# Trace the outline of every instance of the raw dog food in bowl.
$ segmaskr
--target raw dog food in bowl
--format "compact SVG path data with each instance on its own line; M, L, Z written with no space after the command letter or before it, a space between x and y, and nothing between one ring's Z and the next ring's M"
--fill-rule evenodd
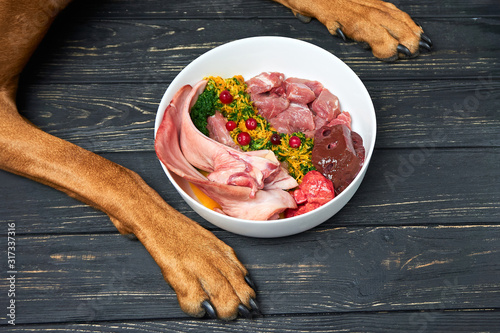
M167 150L170 155L159 156L166 174L179 193L198 214L215 225L229 231L239 234L256 237L277 237L295 234L316 226L335 215L352 197L362 181L372 155L375 142L376 124L374 108L366 89L360 80L343 62L323 49L308 43L293 39L278 37L256 37L236 41L218 47L202 55L181 71L168 88L159 106L155 126L155 136L160 128L161 146ZM285 78L300 78L319 83L329 92L338 98L340 111L347 111L350 118L350 130L345 126L334 126L332 131L319 131L320 125L316 126L316 133L307 133L311 137L316 136L315 142L326 141L321 145L340 152L345 150L345 144L359 146L359 141L363 142L364 151L358 150L356 156L348 156L347 160L359 157L364 158L361 168L354 179L348 179L340 189L335 189L336 193L335 198L303 214L290 214L296 202L301 202L300 190L291 189L289 194L284 190L279 190L298 201L286 205L292 209L285 210L280 219L263 220L257 215L257 221L251 210L264 210L250 203L255 196L262 198L259 188L247 185L247 192L235 191L234 197L242 202L235 201L228 210L243 218L229 216L208 208L200 202L200 196L195 194L194 189L184 178L192 179L191 170L178 172L176 167L180 160L185 160L180 148L174 148L178 136L184 137L185 146L189 146L192 140L197 148L184 153L196 167L202 169L203 164L210 163L196 156L210 154L214 146L212 142L190 139L195 135L202 135L199 131L188 128L184 124L173 134L166 138L162 137L165 126L160 127L168 106L167 116L181 114L183 111L169 106L173 100L179 109L186 99L190 99L189 111L208 85L199 81L204 78L211 77L231 78L239 75L250 85L252 78L257 77L263 73L282 73ZM332 162L325 157L316 162L316 166L323 165L309 177L314 185L324 174L328 177L343 180L350 170L331 175ZM225 184L207 192L216 199L225 195L231 197L234 189ZM270 119L273 129L280 132L284 130L281 122ZM317 156L328 154L318 147L314 147ZM336 144L328 139L349 137L349 140L335 140ZM165 163L182 176L168 170ZM247 142L241 141L240 148L247 146ZM314 186L303 186L302 190L310 189ZM312 100L303 103L310 105L315 103ZM170 123L175 123L177 119L175 115ZM306 138L301 136L302 144ZM350 137L351 129L354 137Z

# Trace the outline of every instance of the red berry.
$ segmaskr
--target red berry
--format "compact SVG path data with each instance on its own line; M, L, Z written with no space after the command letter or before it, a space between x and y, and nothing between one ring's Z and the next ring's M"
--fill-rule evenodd
M246 128L250 130L252 130L256 129L257 125L257 121L253 118L248 118L245 122Z
M251 140L251 139L250 135L246 132L242 132L238 134L237 139L238 143L242 146L245 146L249 144Z
M234 121L227 121L225 125L227 130L229 131L233 131L237 126L236 122Z
M229 91L227 90L225 90L221 92L219 97L220 101L224 104L229 104L233 101L233 97Z
M281 142L281 136L277 133L273 133L270 139L271 143L274 145L279 145Z
M297 148L300 147L301 143L301 139L300 138L296 136L292 136L289 141L289 146L293 148Z

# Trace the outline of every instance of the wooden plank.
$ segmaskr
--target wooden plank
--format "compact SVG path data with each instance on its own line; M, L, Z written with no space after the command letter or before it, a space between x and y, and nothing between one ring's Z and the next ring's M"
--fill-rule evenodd
M159 82L170 82L178 72L198 56L219 45L236 39L264 35L293 37L313 43L333 53L346 62L362 79L380 80L382 72L385 81L393 79L398 80L450 78L476 78L490 75L497 79L500 75L500 66L498 60L499 44L490 42L499 39L498 18L479 20L469 18L449 19L427 19L422 21L435 43L434 52L423 54L417 58L388 64L374 59L370 52L359 45L330 36L325 27L315 21L305 26L296 19L282 20L269 19L247 20L133 20L72 20L72 29L66 28L71 22L60 22L54 26L46 41L33 58L25 76L44 82L57 83L136 82L144 84ZM474 45L470 44L469 39L474 39Z
M489 76L480 77L476 79L457 81L448 80L410 81L403 84L398 81L366 81L365 84L376 108L378 127L376 148L401 148L423 146L435 148L452 147L500 147L500 119L497 114L500 94L500 82ZM25 117L45 131L95 152L153 151L153 130L157 107L169 83L152 83L143 85L133 84L36 84L24 86L19 93L19 107Z
M463 332L495 332L500 325L500 317L497 311L492 310L488 311L451 311L439 312L435 311L425 312L344 313L340 314L290 316L265 316L249 320L239 319L235 322L228 323L215 320L199 319L182 319L114 322L72 323L41 325L17 325L8 332L21 332L27 330L35 331L40 333L66 330L84 333L107 332L119 332L124 331L132 333L137 332L185 332L189 327L189 332L266 332L270 333L275 332L361 332L368 331L399 332L418 332L431 331L436 333Z
M424 149L382 150L376 151L364 180L354 197L340 212L321 227L328 228L335 226L442 224L473 223L497 223L500 219L500 191L497 181L500 177L500 169L492 167L499 164L500 149L462 149L458 150ZM0 224L15 220L18 224L18 232L39 234L61 233L115 232L114 227L106 216L57 191L23 178L0 171ZM210 229L215 228L194 213L177 193L164 174L154 153L103 154L104 156L139 173L173 207Z
M67 10L72 15L83 17L130 18L205 18L210 19L235 17L242 18L265 17L286 18L291 16L290 11L278 4L267 0L247 0L243 1L227 0L213 0L201 2L196 0L187 0L179 2L167 2L159 0L150 0L134 1L120 0L106 1L92 0L90 1L79 1L72 4ZM415 18L426 17L447 16L472 17L498 15L498 7L490 0L471 1L463 0L444 0L437 3L431 0L423 0L418 2L390 1Z
M265 316L365 312L436 310L496 309L500 307L500 225L495 225L392 227L346 227L326 229L285 238L271 239L252 239L221 232L214 233L235 249L239 257L249 270L258 288L258 300ZM159 269L139 242L130 241L117 234L88 234L84 235L17 236L16 254L18 258L16 280L16 324L88 321L107 321L187 318L178 308L175 295L164 282ZM6 291L8 281L2 278L0 288ZM0 237L0 245L5 249L6 239Z

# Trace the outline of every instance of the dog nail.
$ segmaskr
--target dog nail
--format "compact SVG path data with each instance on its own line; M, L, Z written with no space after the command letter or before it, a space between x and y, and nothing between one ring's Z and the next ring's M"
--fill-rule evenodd
M245 280L250 287L255 290L256 289L255 285L248 275L246 275L245 278Z
M398 52L403 54L409 57L412 55L409 49L403 45L399 44L397 47L397 50Z
M430 46L432 47L433 44L431 40L426 34L422 33L420 36L421 39Z
M255 314L260 315L261 313L260 309L258 305L255 300L251 298L249 301L249 303L252 309Z
M346 41L346 37L345 35L340 28L337 28L336 30L336 34L340 37L345 41Z
M251 319L252 318L252 314L250 312L248 308L241 304L238 307L238 311L240 315L241 316L247 319Z
M312 19L313 18L297 13L295 16L303 23L309 23Z
M423 41L419 41L419 46L422 48L428 50L426 51L430 51L432 47L427 43Z
M208 316L213 319L217 318L217 316L215 310L211 304L211 303L206 300L202 302L201 306L205 311Z

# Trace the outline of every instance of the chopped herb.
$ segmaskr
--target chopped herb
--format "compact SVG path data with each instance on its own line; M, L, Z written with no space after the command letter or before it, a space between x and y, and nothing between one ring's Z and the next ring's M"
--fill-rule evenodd
M214 105L216 100L218 100L218 96L215 90L211 90L205 89L205 91L200 95L192 108L190 113L193 123L201 132L207 136L210 136L207 128L207 118L215 114L215 110Z

